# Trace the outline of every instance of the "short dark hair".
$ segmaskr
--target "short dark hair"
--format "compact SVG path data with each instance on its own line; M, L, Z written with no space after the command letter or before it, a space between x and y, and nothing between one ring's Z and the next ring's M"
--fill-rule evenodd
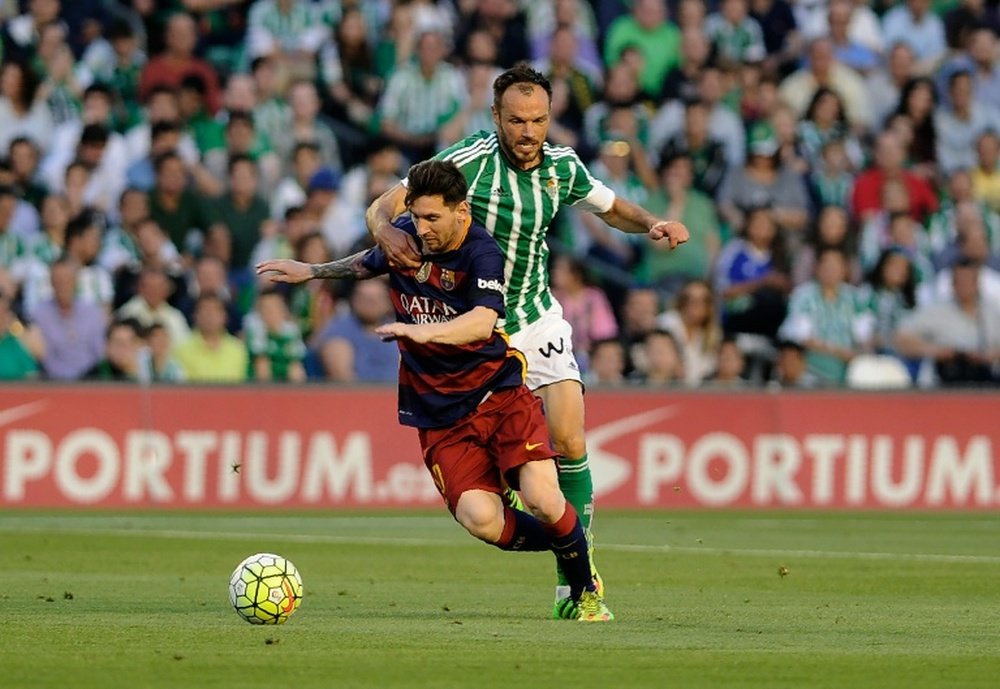
M499 109L502 97L507 90L513 86L519 84L533 85L541 87L546 93L551 103L552 87L550 81L541 73L534 69L527 62L519 62L509 69L500 74L495 80L493 85L494 101L494 106Z
M232 175L234 170L238 165L246 163L250 165L256 175L257 171L257 167L256 163L249 155L240 153L241 154L232 154L229 158L227 165L227 174Z
M92 228L101 230L100 217L92 208L84 208L81 212L71 219L68 224L65 231L65 242L68 244L85 233Z
M453 162L430 159L416 164L411 167L407 175L408 186L405 198L405 203L408 208L416 198L424 196L441 196L446 205L454 205L466 199L468 191L468 186L464 176Z

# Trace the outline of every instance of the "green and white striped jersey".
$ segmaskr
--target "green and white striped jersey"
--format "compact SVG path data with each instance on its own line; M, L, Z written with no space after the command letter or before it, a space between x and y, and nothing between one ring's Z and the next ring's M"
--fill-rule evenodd
M554 309L562 309L550 292L547 262L549 250L545 240L551 221L561 205L573 205L585 211L606 212L611 208L616 194L600 181L593 177L572 148L543 143L543 163L530 170L523 170L510 163L500 148L496 132L484 130L470 136L439 153L435 158L454 162L464 174L469 185L469 199L474 219L493 235L505 255L506 319L500 324L509 335L515 333Z

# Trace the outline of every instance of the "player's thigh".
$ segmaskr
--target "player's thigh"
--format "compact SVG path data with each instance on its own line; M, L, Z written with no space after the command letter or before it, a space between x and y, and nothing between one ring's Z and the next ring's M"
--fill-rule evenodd
M512 487L520 489L519 472L523 465L538 460L548 460L555 456L542 408L541 401L523 386L504 389L494 393L488 401L490 426L485 431L490 450L501 473Z
M470 489L461 493L457 500L456 508L454 512L455 519L474 536L483 540L495 543L500 539L504 525L504 506L501 498L498 494L480 489Z
M586 451L584 436L585 410L582 385L576 381L564 380L535 390L535 394L541 399L544 405L544 413L555 448L564 456L575 459L581 457Z
M425 466L430 472L435 485L445 501L450 512L455 515L460 497L465 491L478 490L501 495L503 490L500 472L489 450L480 440L474 429L464 423L456 427L444 429L428 429L419 431Z

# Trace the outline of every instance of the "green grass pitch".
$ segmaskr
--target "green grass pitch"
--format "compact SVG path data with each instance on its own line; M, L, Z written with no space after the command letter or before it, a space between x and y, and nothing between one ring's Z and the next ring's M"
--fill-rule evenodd
M501 553L472 540L442 513L133 513L0 511L0 686L7 688L292 687L587 689L724 687L809 688L1000 687L1000 519L994 514L739 512L600 513L597 521L598 559L618 621L600 626L551 620L552 564L549 555ZM292 559L302 573L306 594L300 609L284 627L256 627L241 621L228 605L227 584L231 571L246 555L271 550Z

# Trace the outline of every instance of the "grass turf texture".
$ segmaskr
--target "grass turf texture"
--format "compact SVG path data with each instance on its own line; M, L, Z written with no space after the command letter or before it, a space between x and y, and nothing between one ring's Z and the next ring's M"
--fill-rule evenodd
M473 541L440 514L255 514L0 512L0 653L3 687L197 687L477 687L601 687L906 687L996 687L1000 664L1000 520L989 514L815 514L780 512L602 513L597 523L599 564L609 586L609 602L619 619L612 624L592 625L550 620L553 564L546 554L505 554ZM301 608L285 626L260 628L243 622L228 605L227 584L231 571L246 555L271 550L292 559L302 573L306 592Z

